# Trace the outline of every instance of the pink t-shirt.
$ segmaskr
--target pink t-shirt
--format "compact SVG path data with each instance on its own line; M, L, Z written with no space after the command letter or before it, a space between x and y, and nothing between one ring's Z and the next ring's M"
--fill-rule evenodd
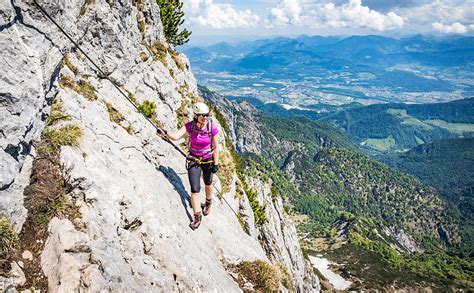
M208 132L208 126L201 130L195 125L193 133L190 133L192 126L192 121L185 123L186 130L190 136L190 153L195 156L203 157L203 159L211 158L212 154L205 152L200 152L195 150L211 150L211 138ZM217 135L219 131L215 123L212 123L212 129L211 131L213 136Z

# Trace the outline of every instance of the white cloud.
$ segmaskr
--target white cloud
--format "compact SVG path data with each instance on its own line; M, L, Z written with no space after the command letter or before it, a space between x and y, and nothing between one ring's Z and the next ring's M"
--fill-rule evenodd
M461 33L465 33L469 30L465 26L458 22L456 22L450 25L446 25L439 22L436 22L432 24L433 29L443 33L458 33L463 34Z
M427 29L434 29L438 31L455 30L463 30L462 27L466 29L474 24L474 4L472 0L459 2L460 1L446 0L437 0L430 3L421 5L416 7L402 8L397 9L396 12L404 16L404 18L408 25L412 27L424 27ZM459 23L456 26L455 23ZM452 24L450 25L444 25L446 24Z
M217 4L213 3L213 0L184 0L184 7L186 14L186 19L190 24L217 29L232 28L240 28L255 27L259 22L260 18L249 9L237 11L231 4Z
M273 25L278 25L278 26L290 24L300 24L300 19L301 7L299 1L300 0L281 0L277 6L271 9L270 18L269 22Z
M310 24L314 27L321 28L366 28L381 31L403 28L404 22L403 18L393 12L383 14L371 9L367 6L363 6L361 0L349 0L349 2L338 6L333 3L320 4L315 6L310 10L309 17Z

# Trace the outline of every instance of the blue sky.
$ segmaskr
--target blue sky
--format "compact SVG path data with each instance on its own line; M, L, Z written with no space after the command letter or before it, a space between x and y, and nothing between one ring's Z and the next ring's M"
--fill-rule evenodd
M474 0L437 0L433 1L419 0L329 0L259 0L255 1L217 0L183 0L186 17L185 26L193 31L194 37L220 36L224 39L235 38L239 39L281 35L342 35L365 34L396 35L405 35L417 33L442 34L472 34L474 30Z

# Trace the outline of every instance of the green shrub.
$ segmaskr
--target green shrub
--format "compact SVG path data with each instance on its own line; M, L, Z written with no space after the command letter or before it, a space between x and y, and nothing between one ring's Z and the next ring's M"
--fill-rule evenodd
M155 103L148 100L145 100L143 103L138 106L139 111L146 116L146 117L151 118L156 114L156 111L157 107Z

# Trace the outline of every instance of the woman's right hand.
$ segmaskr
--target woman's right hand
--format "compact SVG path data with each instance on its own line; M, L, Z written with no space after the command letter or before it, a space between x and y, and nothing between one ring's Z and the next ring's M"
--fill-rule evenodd
M163 129L157 129L157 135L163 138L168 138L167 131Z

